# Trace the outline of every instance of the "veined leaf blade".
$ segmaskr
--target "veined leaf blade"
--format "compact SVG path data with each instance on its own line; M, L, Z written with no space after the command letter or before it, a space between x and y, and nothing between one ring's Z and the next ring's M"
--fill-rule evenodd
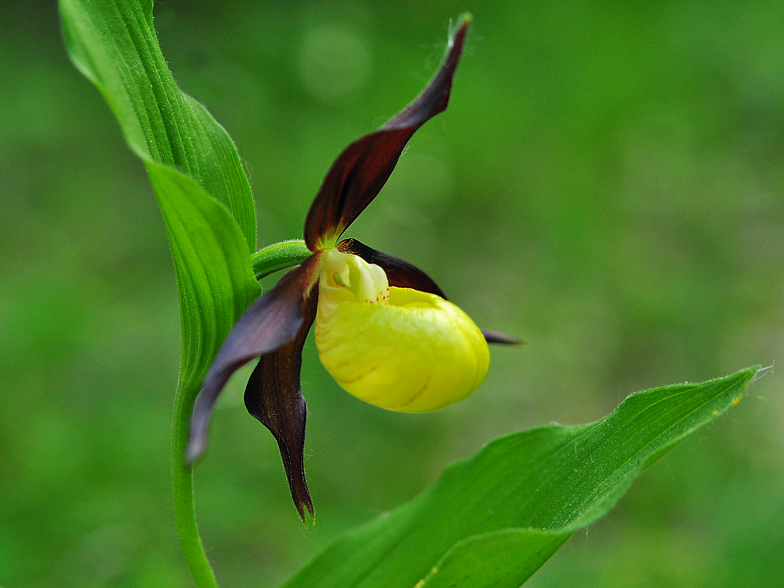
M255 251L256 233L255 210L249 185L235 146L226 132L199 103L181 92L174 81L161 52L153 25L152 2L130 0L60 0L61 20L66 47L72 60L79 70L98 87L118 120L127 143L141 159L167 165L194 179L207 193L227 207L240 227L248 253Z
M286 588L408 588L510 586L519 585L544 563L569 535L607 513L642 470L695 430L717 417L738 401L757 370L756 366L726 377L698 384L684 384L653 389L632 395L604 419L584 426L551 426L528 430L495 440L477 454L448 468L437 482L410 503L339 538L293 578ZM496 548L495 564L477 567L475 563L492 550Z
M239 316L261 293L244 249L235 247L242 239L239 229L225 208L205 193L192 179L177 171L149 161L146 166L167 226L177 278L180 303L183 339L182 346L181 383L200 383L219 348Z

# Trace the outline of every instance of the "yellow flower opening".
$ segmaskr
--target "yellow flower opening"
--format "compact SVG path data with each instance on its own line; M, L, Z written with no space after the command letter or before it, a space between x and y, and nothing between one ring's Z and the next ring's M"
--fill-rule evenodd
M470 317L455 305L436 295L406 288L389 287L383 269L356 256L333 249L325 252L319 283L319 298L315 326L316 343L322 364L343 389L366 402L387 409L406 412L425 412L439 409L460 401L476 391L486 376L489 365L489 350L483 334Z

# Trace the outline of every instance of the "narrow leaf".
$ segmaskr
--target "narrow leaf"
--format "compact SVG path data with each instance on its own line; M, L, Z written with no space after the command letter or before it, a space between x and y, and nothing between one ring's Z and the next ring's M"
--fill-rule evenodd
M202 381L213 358L239 316L260 294L260 288L253 274L247 253L235 245L244 241L237 225L223 206L204 192L193 180L173 169L153 162L147 162L146 167L164 217L171 246L179 292L182 336L181 383L198 383Z
M255 211L250 189L235 146L226 132L199 103L183 94L176 85L161 53L153 25L152 0L60 0L61 20L65 42L71 59L84 75L98 87L117 118L127 143L142 160L160 163L176 169L195 180L208 194L225 205L239 225L245 240L244 246L249 253L255 250Z
M255 246L255 213L249 186L235 147L225 131L199 103L183 94L175 84L161 53L153 26L152 2L129 0L60 0L61 20L65 42L72 61L101 92L117 118L127 143L145 164L165 220L175 265L180 299L183 351L179 390L196 390L215 354L236 320L260 291L252 270L249 254Z
M580 426L551 426L525 431L496 440L474 456L448 468L435 484L408 504L339 538L288 583L287 588L373 588L406 588L518 586L543 564L572 533L607 513L643 469L699 427L716 418L739 400L758 368L749 368L733 375L699 384L686 384L657 388L632 395L607 417L592 424Z
M432 569L419 588L450 588L458 586L462 588L518 588L553 554L559 549L571 535L570 531L548 531L514 528L473 536L456 544Z

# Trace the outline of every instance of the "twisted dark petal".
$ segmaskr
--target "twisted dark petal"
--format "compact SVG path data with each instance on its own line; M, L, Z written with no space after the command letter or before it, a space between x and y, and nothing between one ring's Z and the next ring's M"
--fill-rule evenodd
M293 501L301 517L305 520L305 509L313 516L314 511L305 476L303 459L306 417L306 404L300 387L300 370L303 345L316 314L318 290L314 289L311 295L305 299L302 308L303 321L294 339L276 350L261 357L248 382L244 397L247 410L271 431L277 441L287 476Z
M186 461L191 463L200 458L205 449L208 425L215 402L231 375L243 365L252 359L275 350L295 338L303 322L302 306L305 298L317 279L319 255L313 255L307 261L284 276L273 289L266 293L250 306L235 324L213 362L206 376L201 390L195 404L190 427L190 436L186 454Z
M459 61L470 21L465 19L450 41L449 50L441 67L430 83L414 102L377 131L358 140L347 147L331 167L310 209L305 224L304 237L309 250L315 251L342 234L376 196L386 182L395 166L405 145L416 130L432 117L446 109L449 99L453 77Z
M431 293L445 299L445 294L427 274L413 265L401 259L376 250L363 244L355 239L345 239L338 246L338 250L342 252L356 255L368 262L380 266L387 275L388 281L391 286L414 289L419 291Z
M515 345L521 345L525 343L517 338L498 331L483 330L481 331L487 342L492 344Z
M376 250L363 244L355 239L345 239L339 243L338 250L344 253L357 255L369 263L378 265L385 271L390 286L415 289L419 291L431 293L446 299L445 294L427 274L413 265L401 259ZM488 343L514 345L523 344L521 340L501 332L496 331L482 330L483 335Z

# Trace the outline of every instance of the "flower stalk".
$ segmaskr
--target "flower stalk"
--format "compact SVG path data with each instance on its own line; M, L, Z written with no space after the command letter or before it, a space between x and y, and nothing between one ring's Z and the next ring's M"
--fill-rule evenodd
M216 579L204 549L199 532L195 512L193 485L193 467L182 459L188 442L190 420L197 393L199 389L197 385L181 384L175 393L172 428L172 491L176 525L181 548L187 564L197 588L219 588Z
M251 260L255 276L259 280L273 273L301 264L309 258L312 254L305 244L305 241L301 239L292 239L273 244L253 254Z

